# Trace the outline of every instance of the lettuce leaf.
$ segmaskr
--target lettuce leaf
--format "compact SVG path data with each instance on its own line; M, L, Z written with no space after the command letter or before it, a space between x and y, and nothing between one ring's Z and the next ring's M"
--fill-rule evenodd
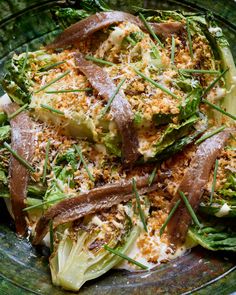
M155 156L156 158L159 154L164 153L165 149L166 149L175 143L177 140L182 138L189 134L191 130L191 127L200 119L195 115L186 120L184 123L178 125L174 124L169 124L167 128L164 132L161 138L158 143L155 144Z
M188 237L205 248L214 251L222 250L229 251L236 251L236 231L232 228L234 227L224 225L224 223L216 223L214 220L212 223L208 223L204 225L202 229L196 228L198 227L191 226L188 231Z

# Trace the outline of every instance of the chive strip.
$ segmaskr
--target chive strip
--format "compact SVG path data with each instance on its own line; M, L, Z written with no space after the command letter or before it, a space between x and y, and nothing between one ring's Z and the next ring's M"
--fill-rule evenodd
M87 55L85 58L85 59L99 63L108 65L112 66L116 65L113 63L102 59L96 58L92 56Z
M181 69L178 71L188 73L204 74L208 74L213 75L220 74L220 71L214 70L209 70L193 69Z
M167 225L177 209L181 202L181 200L178 200L175 204L173 208L171 210L166 220L162 226L160 230L160 235L161 237Z
M148 179L148 185L151 186L156 176L156 174L157 168L155 167L150 175Z
M187 208L195 224L200 228L202 227L202 226L197 217L187 198L183 192L182 191L178 191Z
M53 220L50 220L49 224L50 236L50 252L53 253L54 249L54 239L53 224Z
M176 99L180 100L180 98L169 90L169 89L166 88L160 84L156 82L152 79L148 77L135 68L134 67L135 72L144 79L151 83L152 84L156 87L160 89L164 92L173 97Z
M146 226L145 216L143 211L141 207L140 197L137 190L136 183L135 179L133 177L132 182L132 186L133 192L135 195L138 209L142 223L145 231L148 232L147 225Z
M52 64L48 64L50 65L43 67L40 69L38 70L42 72L42 71L46 71L51 69L66 62L67 61L60 61Z
M48 161L49 157L50 141L49 139L46 146L46 148L45 161L43 169L43 183L44 183L46 182L47 168Z
M61 90L49 91L45 91L45 93L50 94L63 93L78 92L83 92L93 90L92 88L86 88L82 89L67 89Z
M134 42L136 41L134 40L129 36L128 35L125 39L132 45L134 46L138 43Z
M172 35L172 39L171 52L171 64L173 65L174 64L175 56L175 39L174 35Z
M26 104L24 105L18 109L14 112L9 115L8 118L10 120L17 116L19 114L25 109L28 107L28 104Z
M224 130L225 128L224 124L223 126L222 126L218 128L217 128L211 132L208 133L204 135L195 142L195 144L198 144L213 136L218 133Z
M234 120L236 120L236 116L232 114L229 113L218 106L217 106L214 104L205 99L202 99L202 102L207 104L214 109L218 111L226 116L227 116L233 119Z
M81 160L84 166L84 167L86 170L91 181L94 182L95 180L90 171L89 170L89 169L85 161L81 150L79 146L75 145L74 146L74 147L77 153L78 153Z
M54 79L52 80L48 83L37 90L34 92L37 93L47 88L56 82L64 77L70 73L70 70L67 70L67 71L60 75Z
M61 200L65 199L64 197L60 197L52 200L41 202L41 203L30 206L27 207L22 210L25 211L26 211L40 207L42 207L44 205L48 204Z
M228 67L227 69L226 69L212 82L204 91L202 95L203 98L211 89L212 89L225 74L229 69Z
M29 170L33 172L34 172L34 168L30 165L30 163L23 158L15 151L14 151L8 143L4 142L3 144L6 149L16 158L19 162Z
M63 112L59 110L57 110L48 105L42 104L40 104L41 107L45 109L50 110L52 112L59 114L64 115L64 112Z
M148 269L148 267L138 262L124 254L117 250L109 247L108 245L104 245L104 249L122 258L139 267L143 269Z
M194 57L193 54L192 40L190 28L189 20L190 19L186 18L187 32L188 38L189 50L191 59L193 60Z
M25 58L23 63L21 71L21 75L24 73L28 58L28 45L26 44Z
M139 13L139 16L142 21L143 22L145 26L148 31L152 36L159 44L161 47L165 47L164 46L153 30L152 28L146 20L143 14L141 13Z
M106 113L110 107L114 99L118 93L120 89L124 83L126 79L127 78L123 78L119 84L118 85L115 91L111 97L109 99L106 105L102 111L101 112L100 118L101 117L103 117Z
M214 174L213 179L211 192L210 199L210 205L212 202L213 198L216 184L216 180L218 167L218 159L216 159L215 163Z

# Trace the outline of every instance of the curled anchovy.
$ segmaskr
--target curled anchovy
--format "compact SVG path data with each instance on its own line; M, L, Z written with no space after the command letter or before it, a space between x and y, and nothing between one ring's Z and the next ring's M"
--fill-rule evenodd
M23 210L25 207L25 200L27 196L27 188L29 177L29 173L28 169L24 166L11 154L9 169L9 186L11 199L12 211L14 216L15 222L16 230L19 235L24 235L27 229L26 218L25 220L26 214ZM16 153L27 161L31 161L34 153L34 137L32 133L33 128L34 124L26 111L20 113L16 116L10 120L11 130L11 147ZM3 110L9 115L15 112L19 107L16 103L11 103L9 104L3 105Z
M146 28L141 20L137 17L131 14L125 12L117 11L112 11L110 12L103 12L92 15L87 18L76 23L72 25L60 34L55 40L55 41L47 46L48 49L53 49L60 48L65 46L72 45L87 38L97 31L98 31L110 25L119 23L124 22L130 22L138 26L143 30L146 31ZM149 23L156 34L166 36L176 32L183 28L183 24L179 22L171 22L167 23Z
M190 204L194 211L198 209L205 187L208 181L211 170L221 150L225 145L229 137L230 133L228 130L226 130L206 140L198 147L195 155L191 162L189 167L186 171L182 180L178 188L178 191L182 191L186 196ZM184 203L181 202L170 221L168 225L168 233L170 237L171 242L176 245L183 243L186 237L187 231L192 219ZM171 205L172 209L180 197L178 192L172 201Z
M111 207L118 204L122 202L126 202L134 197L132 184L132 180L127 180L122 182L113 184L106 185L101 187L97 188L91 190L87 193L79 195L76 197L66 199L51 207L39 220L36 225L35 232L35 236L33 240L33 244L39 244L47 233L49 229L49 224L52 219L55 229L58 225L73 221L86 215L98 212ZM157 176L154 180L152 186L149 186L149 176L145 176L137 179L136 184L139 193L144 194L153 191L157 190Z
M133 120L133 113L130 105L123 93L124 92L119 91L112 102L111 107L111 114L117 126L121 136L122 140L122 153L124 160L124 164L128 166L132 165L137 159L139 155L138 150L138 141L136 131L134 127ZM99 95L103 97L108 101L111 96L115 93L117 87L112 80L108 75L104 69L95 64L91 62L86 60L81 53L77 53L75 56L76 63L79 69L87 78L93 87L98 91Z

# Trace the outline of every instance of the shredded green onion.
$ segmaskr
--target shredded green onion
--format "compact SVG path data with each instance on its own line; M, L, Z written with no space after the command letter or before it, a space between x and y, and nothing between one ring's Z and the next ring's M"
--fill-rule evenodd
M42 104L40 104L41 107L45 109L50 110L52 112L59 114L64 115L64 112L63 112L59 110L57 110L48 105Z
M136 183L135 179L133 177L132 181L132 184L133 192L135 195L138 209L142 223L145 231L148 232L144 213L141 207L140 197L137 190Z
M70 73L70 70L67 70L67 71L57 77L49 82L49 83L46 84L34 92L36 93L40 92L47 88L59 80L63 78Z
M53 203L57 201L65 199L64 197L61 197L51 200L41 202L38 204L34 204L36 205L29 206L23 209L23 211L33 210L31 209L33 209L42 207L47 204Z
M50 220L49 224L50 236L50 252L53 253L54 249L54 239L53 224L53 220Z
M14 151L8 143L4 142L3 144L6 149L16 158L19 162L29 170L33 172L35 171L33 167L30 164L30 163L23 158L15 151Z
M39 70L39 71L43 72L41 71L46 71L56 67L59 65L63 64L67 61L61 61L54 63L50 64L47 66L43 67L40 69Z
M45 161L43 169L43 183L44 183L46 182L47 168L48 161L49 157L50 141L49 139L46 146L46 148Z
M89 169L85 161L81 150L79 146L75 145L74 146L74 147L77 153L78 153L81 160L84 166L84 167L86 170L91 181L94 182L95 180L90 171L89 170Z
M180 100L180 98L169 90L169 89L166 88L152 79L148 77L135 68L133 68L138 75L152 84L156 87L160 89L164 92L173 97L176 99Z
M187 210L188 209L190 216L191 214L192 219L196 225L200 228L202 227L202 226L197 217L187 198L183 192L181 191L179 191L179 193L186 206Z
M204 135L195 142L195 144L198 144L213 136L218 133L224 130L225 128L224 124L223 126L222 126L218 128L217 128L211 132L208 133Z
M205 99L202 99L202 102L208 105L214 109L218 111L226 116L230 117L231 119L236 120L236 116L232 114L231 114L228 112L224 110L218 106L217 106Z
M210 205L212 202L213 198L216 184L216 180L218 167L218 159L216 159L215 164L213 179L211 191L210 200Z
M190 27L189 20L190 19L186 18L187 32L188 37L189 49L191 59L193 60L194 56L193 55L193 51L192 40Z
M177 209L181 202L181 200L178 200L174 206L171 210L166 220L162 226L160 230L160 235L161 237L167 225Z
M174 35L172 35L172 39L171 50L171 64L173 65L174 64L175 56L175 39Z
M204 91L202 97L203 97L212 89L225 74L229 69L228 67L227 69L226 69L212 82Z
M163 43L160 40L155 33L152 28L146 20L142 13L139 13L139 16L140 18L144 24L146 28L152 36L159 44L162 47L164 47Z
M215 70L210 70L194 69L181 69L178 71L188 73L204 74L215 75L220 73L219 71Z
M156 174L157 168L155 167L152 172L148 179L148 185L151 186L156 176Z
M136 44L135 40L133 40L130 36L126 36L126 38L125 38L131 45L135 46Z
M24 105L8 116L9 121L10 120L17 116L19 114L28 107L28 104L26 104Z
M104 245L104 249L128 261L133 264L138 266L139 267L143 269L148 269L148 267L140 263L129 257L117 250L109 247L108 245Z
M45 93L50 94L64 93L77 92L81 92L90 91L93 89L91 88L85 88L83 89L67 89L61 90L49 91L45 91Z
M101 117L103 117L106 113L110 107L115 97L118 93L120 89L124 83L126 79L125 77L124 79L122 79L120 83L118 85L115 91L111 97L109 99L107 104L101 112Z
M113 63L102 59L96 58L92 56L87 55L85 58L88 60L103 64L110 65L110 66L114 66L116 64Z

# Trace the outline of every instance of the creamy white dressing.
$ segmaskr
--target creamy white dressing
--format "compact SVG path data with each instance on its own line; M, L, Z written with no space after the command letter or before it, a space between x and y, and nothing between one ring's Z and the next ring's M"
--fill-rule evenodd
M223 217L228 215L231 209L226 203L225 203L215 215L217 217Z

